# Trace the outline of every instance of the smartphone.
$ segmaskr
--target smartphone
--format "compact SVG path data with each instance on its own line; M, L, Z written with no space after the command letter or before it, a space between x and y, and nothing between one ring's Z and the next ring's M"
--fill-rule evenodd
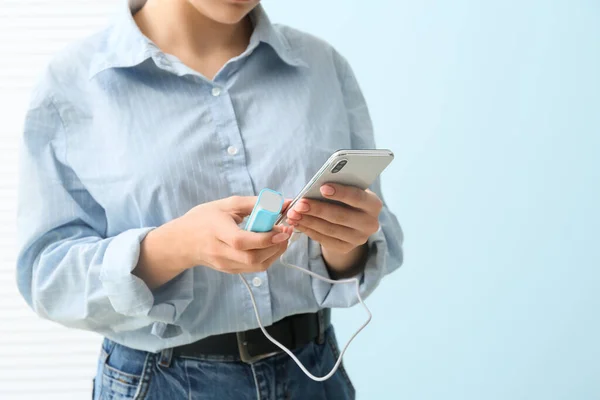
M332 202L337 202L330 199L323 198L319 188L326 183L335 183L357 187L364 190L368 188L391 162L395 156L391 150L383 149L367 150L339 150L332 154L329 158L313 177L280 215L275 224L279 224L285 219L287 211L293 207L300 199L305 198L322 200Z

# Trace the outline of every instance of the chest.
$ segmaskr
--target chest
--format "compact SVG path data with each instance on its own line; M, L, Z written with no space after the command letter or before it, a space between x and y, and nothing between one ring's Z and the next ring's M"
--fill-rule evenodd
M334 150L350 147L349 129L343 99L336 77L314 79L312 71L289 68L275 71L264 70L259 74L251 68L245 68L226 81L214 84L169 74L148 77L125 70L112 72L112 81L96 87L87 107L88 115L68 138L68 160L84 186L106 210L130 210L137 219L146 218L147 210L155 210L156 220L144 223L154 223L171 219L183 214L195 205L236 194L251 195L265 186L292 193L298 190Z

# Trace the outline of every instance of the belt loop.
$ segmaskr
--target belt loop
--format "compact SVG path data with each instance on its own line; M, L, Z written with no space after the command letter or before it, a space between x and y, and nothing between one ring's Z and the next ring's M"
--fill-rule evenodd
M173 348L168 348L163 350L162 350L159 355L159 366L167 368L170 367L172 359L173 352Z
M317 343L321 346L324 342L325 323L324 318L324 312L321 308L317 313L318 321L318 325L319 335L318 333Z

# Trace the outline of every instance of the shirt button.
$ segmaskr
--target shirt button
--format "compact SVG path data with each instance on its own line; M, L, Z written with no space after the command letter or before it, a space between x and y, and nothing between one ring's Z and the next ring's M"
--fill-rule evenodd
M215 95L215 97L220 95L221 93L221 89L218 87L213 87L211 92L214 97Z
M262 280L258 277L254 277L252 281L253 286L256 287L260 287L262 283Z
M233 146L229 146L227 149L228 154L231 155L236 155L238 153L238 149L237 148Z

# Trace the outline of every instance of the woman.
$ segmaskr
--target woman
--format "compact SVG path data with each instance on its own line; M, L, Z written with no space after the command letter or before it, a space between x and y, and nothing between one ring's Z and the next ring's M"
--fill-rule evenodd
M53 59L35 90L25 122L19 202L20 253L18 259L18 285L23 296L39 315L70 327L95 331L104 335L93 398L204 399L354 399L354 389L343 368L323 384L312 381L259 331L247 291L235 274L243 273L252 286L263 322L273 336L292 349L312 373L321 376L330 370L339 354L328 309L355 304L355 288L329 285L277 264L284 251L288 260L331 278L359 276L363 295L369 295L383 276L401 265L401 230L394 216L381 201L379 181L370 192L339 185L323 185L322 193L349 206L304 200L287 213L287 222L306 235L288 248L289 226L266 233L244 232L238 224L250 213L259 190L267 186L291 196L297 193L332 152L339 148L375 148L370 120L360 89L346 60L326 43L288 27L272 25L257 0L152 0L129 2L118 19L105 30L70 47Z

